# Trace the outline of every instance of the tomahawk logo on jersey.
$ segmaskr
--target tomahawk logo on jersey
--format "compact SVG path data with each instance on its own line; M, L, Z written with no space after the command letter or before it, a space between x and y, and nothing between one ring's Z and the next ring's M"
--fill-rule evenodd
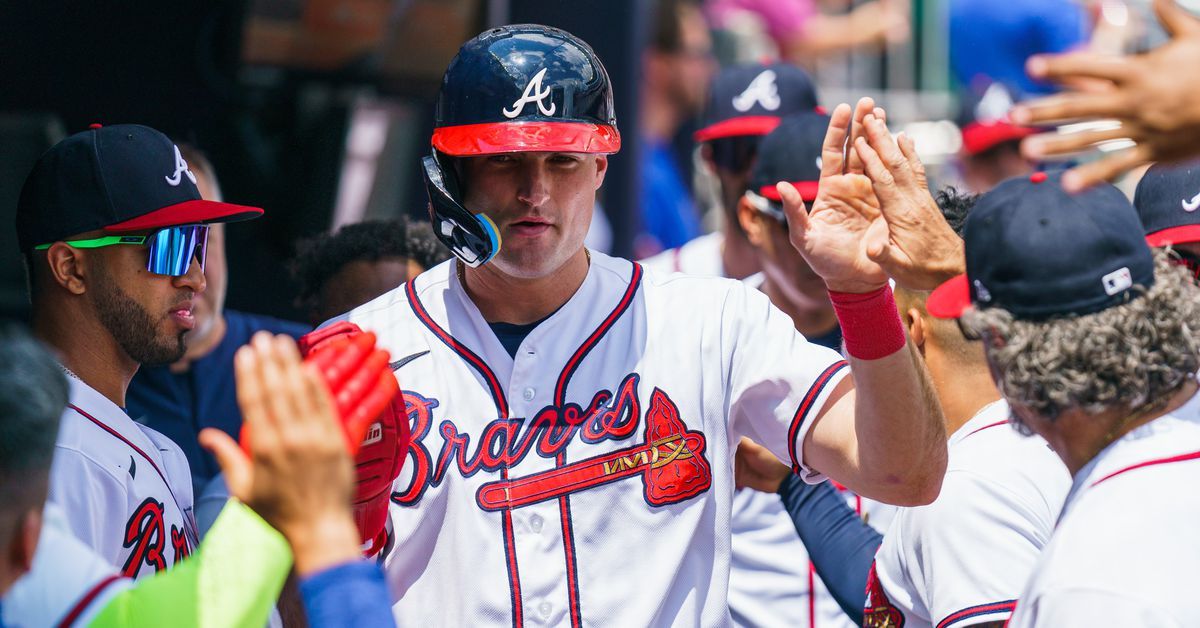
M1007 620L1048 539L1072 480L1061 461L1040 436L1022 436L1008 424L1009 408L1002 400L987 405L950 437L948 469L938 498L928 506L898 509L879 550L870 575L864 625L873 627L938 628L960 627Z
M175 444L157 432L133 421L121 408L80 380L70 377L70 403L64 412L51 473L50 500L61 506L73 534L129 578L159 572L186 558L199 543L192 511L192 485L187 460Z
M735 282L650 273L627 261L594 254L589 272L577 294L527 336L512 359L462 289L450 261L347 315L348 320L378 334L380 345L396 356L429 351L420 364L398 369L414 430L408 461L396 484L391 515L394 542L385 562L398 623L415 625L540 624L567 625L726 624L733 451L742 434L750 435L814 480L820 476L803 465L800 448L805 432L848 369L836 352L808 344L766 297Z

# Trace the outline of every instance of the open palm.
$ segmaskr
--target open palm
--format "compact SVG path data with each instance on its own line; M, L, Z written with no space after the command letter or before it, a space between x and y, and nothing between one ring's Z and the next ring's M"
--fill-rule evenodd
M783 183L778 185L788 219L791 241L813 270L824 279L829 289L834 291L863 293L877 289L888 281L882 268L867 256L868 229L880 216L879 204L870 180L861 173L861 162L854 158L849 164L843 150L851 125L851 111L849 105L841 104L833 112L823 146L821 174L817 196L810 210L806 208L800 195L791 184ZM860 120L873 110L873 102L864 98L858 104L854 116Z

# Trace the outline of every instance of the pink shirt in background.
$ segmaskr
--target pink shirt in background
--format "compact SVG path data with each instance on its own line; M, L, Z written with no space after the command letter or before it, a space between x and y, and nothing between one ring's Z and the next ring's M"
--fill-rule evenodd
M724 28L731 15L741 11L755 14L761 18L768 33L780 46L789 38L800 33L806 21L817 13L814 0L707 0L705 6L710 22L715 28Z

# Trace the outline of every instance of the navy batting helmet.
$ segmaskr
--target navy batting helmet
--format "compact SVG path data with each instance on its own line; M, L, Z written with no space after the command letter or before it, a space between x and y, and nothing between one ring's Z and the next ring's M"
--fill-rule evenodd
M452 158L516 152L568 152L610 154L620 150L620 136L616 127L611 83L605 69L589 45L563 30L532 24L505 26L488 30L463 45L444 74L437 104L432 156L422 159L435 234L464 263L474 268L488 261L500 250L500 236L491 220L464 207Z

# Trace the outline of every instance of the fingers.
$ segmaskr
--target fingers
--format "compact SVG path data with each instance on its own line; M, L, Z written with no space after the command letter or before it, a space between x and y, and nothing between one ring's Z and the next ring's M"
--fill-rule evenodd
M272 429L267 402L268 389L261 373L261 357L254 343L261 337L270 337L266 332L259 332L248 345L241 347L235 354L234 365L236 384L236 397L243 416L243 445L248 453L251 440L260 446L273 442L277 437L276 431Z
M821 177L833 176L843 174L843 167L845 163L844 146L851 121L851 110L848 104L843 103L836 106L831 115L831 120L822 147L822 156Z
M1179 7L1176 0L1154 0L1154 9L1159 21L1169 36L1176 37L1188 34L1194 34L1200 32L1200 21Z
M928 191L928 179L924 165L917 153L915 146L915 142L906 133L902 132L895 138L901 151L908 161L917 183L922 190Z
M376 337L373 333L368 332L337 339L324 346L319 348L310 356L310 360L316 363L320 369L331 389L336 390L340 389L346 379L352 375L374 348Z
M1092 148L1097 144L1108 141L1127 138L1130 133L1118 124L1113 127L1101 129L1068 133L1046 133L1027 138L1021 143L1021 151L1028 159L1039 160L1049 156L1054 156L1075 153Z
M231 495L244 502L249 501L250 497L249 493L252 482L252 469L250 460L235 441L224 432L214 428L205 428L198 435L199 444L211 453L216 459L223 473Z
M802 239L808 228L809 222L807 209L800 194L790 182L779 182L776 187L781 196L790 234L794 243L798 238Z
M1112 179L1125 172L1137 166L1150 161L1150 156L1141 145L1133 148L1113 154L1102 159L1073 168L1063 175L1062 185L1065 190L1072 193L1078 192L1097 183Z
M1026 64L1027 73L1034 78L1061 82L1066 79L1083 77L1101 79L1119 83L1126 81L1134 73L1129 58L1111 56L1085 52L1073 52L1055 55L1035 55L1029 58Z
M1127 117L1129 113L1127 105L1127 97L1119 91L1114 90L1096 93L1065 93L1034 100L1015 106L1010 113L1010 117L1014 123L1025 126L1035 126L1053 124L1082 119Z
M894 179L897 185L906 188L917 186L916 178L910 166L908 157L902 152L884 123L871 115L864 122L868 141Z
M882 109L876 107L872 98L864 97L859 100L855 106L852 124L849 130L848 137L844 147L844 152L847 160L844 167L844 173L863 174L863 165L858 156L852 148L857 138L863 136L865 132L865 122L868 117L874 117L876 112L882 113Z
M388 369L388 356L387 352L375 349L345 381L340 388L334 390L335 405L340 416L345 417L361 402L364 397L379 379L379 375L384 369Z

